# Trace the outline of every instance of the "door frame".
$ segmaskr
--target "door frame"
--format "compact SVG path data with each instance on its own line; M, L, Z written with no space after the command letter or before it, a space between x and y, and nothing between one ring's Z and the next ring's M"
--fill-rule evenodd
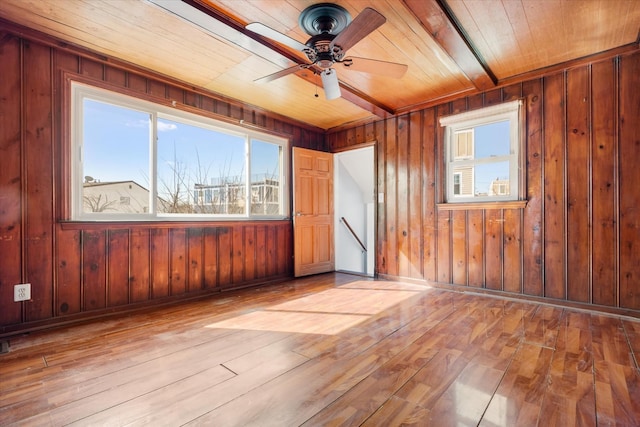
M372 262L373 271L372 275L368 275L366 271L362 275L368 277L377 277L378 255L377 257L378 245L378 225L380 204L384 205L384 194L379 192L378 177L378 163L377 140L367 142L340 148L333 150L332 153L334 156L334 175L337 171L335 156L337 154L372 147L373 151L373 202L374 206L373 211L373 243L367 247L367 251L373 253ZM339 190L334 179L334 234L335 235L333 244L335 245L337 240L339 220L337 213L337 193ZM354 274L361 274L354 272L344 272Z

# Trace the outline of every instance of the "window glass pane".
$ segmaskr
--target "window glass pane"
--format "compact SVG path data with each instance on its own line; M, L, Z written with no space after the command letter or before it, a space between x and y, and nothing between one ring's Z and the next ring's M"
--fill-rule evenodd
M475 159L507 155L510 155L510 123L508 120L477 126L474 128L475 136Z
M508 160L503 162L500 162L475 165L475 184L474 197L487 197L504 196L509 194L509 164Z
M245 179L246 171L245 138L220 132L213 130L167 119L158 119L157 167L158 203L158 212L163 213L198 214L244 214L246 205L246 193Z
M83 102L83 115L82 154L83 158L82 209L84 213L99 212L114 214L148 213L149 209L149 176L150 114L85 98Z
M453 150L454 151L452 157L455 159L473 158L473 136L474 132L472 128L469 130L459 131L455 133L454 139Z
M455 195L461 195L461 174L459 173L455 173L453 176L454 180L454 184L453 193Z
M251 146L251 213L257 215L277 215L281 213L280 204L280 191L281 169L282 149L280 145L252 139Z
M453 166L454 188L454 195L459 196L473 196L473 182L474 166Z

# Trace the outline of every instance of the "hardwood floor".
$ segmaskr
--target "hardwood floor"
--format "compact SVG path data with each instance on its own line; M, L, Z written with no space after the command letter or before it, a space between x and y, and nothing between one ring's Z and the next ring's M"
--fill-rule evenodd
M12 338L10 354L0 355L0 425L191 425L242 426L392 425L571 426L640 426L640 321L531 303L467 294L397 282L374 281L344 274L325 274L258 289L250 289L114 318Z

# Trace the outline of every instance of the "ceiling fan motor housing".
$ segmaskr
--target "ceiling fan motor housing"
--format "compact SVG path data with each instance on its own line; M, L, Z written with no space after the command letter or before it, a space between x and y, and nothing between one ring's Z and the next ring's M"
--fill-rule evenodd
M336 62L341 62L345 54L339 46L332 46L331 43L336 36L333 34L323 33L311 37L306 44L309 47L304 51L309 61L317 65L321 68L329 68Z
M306 33L312 36L320 34L332 34L336 35L346 28L351 21L351 17L348 11L344 8L336 4L328 3L320 3L308 7L301 12L299 19L299 25Z

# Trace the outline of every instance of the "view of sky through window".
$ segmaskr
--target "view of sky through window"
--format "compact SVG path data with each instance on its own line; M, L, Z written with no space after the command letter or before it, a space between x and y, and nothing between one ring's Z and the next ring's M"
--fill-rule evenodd
M157 118L157 142L156 185L159 198L166 201L179 194L185 203L194 203L189 198L195 188L228 184L242 187L246 182L248 165L246 139L245 135L236 135L209 127L199 126L179 119ZM150 113L85 98L83 106L83 178L85 182L101 183L133 181L147 190L151 188L150 169L152 122ZM280 145L254 139L251 143L251 181L269 179L279 182L282 154ZM245 191L240 187L236 191Z

